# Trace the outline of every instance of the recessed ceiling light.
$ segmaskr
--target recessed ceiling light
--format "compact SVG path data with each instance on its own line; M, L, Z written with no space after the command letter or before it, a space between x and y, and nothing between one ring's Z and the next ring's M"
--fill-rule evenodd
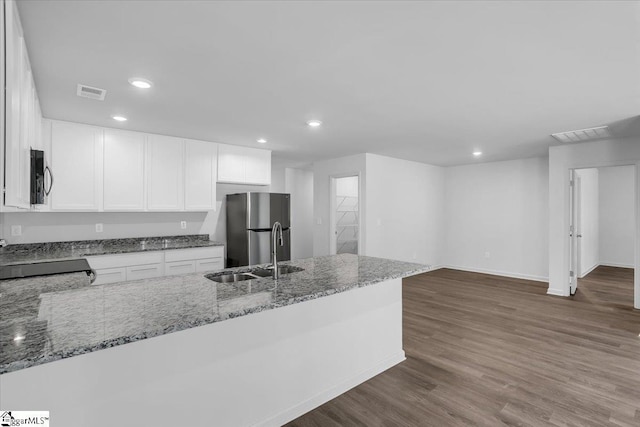
M113 119L120 122L123 122L127 121L127 118L122 116L116 115L115 115L111 117L113 118Z
M480 151L474 151L472 154L476 157L478 157L482 155L482 152Z
M140 78L130 78L128 81L132 86L143 89L147 89L151 88L152 84L152 82L148 80Z
M263 144L267 142L267 140L263 138L261 138L257 140L257 142Z
M12 339L17 342L21 341L25 339L25 336L19 335L17 335Z
M307 120L307 125L311 127L319 127L322 123L321 121L317 120L309 120L308 122Z

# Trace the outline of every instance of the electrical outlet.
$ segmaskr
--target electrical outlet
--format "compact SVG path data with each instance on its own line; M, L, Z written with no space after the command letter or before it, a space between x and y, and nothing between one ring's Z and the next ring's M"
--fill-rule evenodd
M187 222L185 221L181 221L180 224L181 229L186 229L187 227Z
M486 251L488 252L485 252L485 258L489 259L491 256L490 252Z
M96 223L95 226L95 231L98 233L102 233L103 231L103 224L101 223Z
M416 260L417 258L417 253L415 252L414 251L412 256L413 260Z
M322 218L320 217L319 216L316 220L316 224L319 225L323 224L322 223Z
M377 218L376 224L378 225L376 226L380 226L382 225L382 221L381 218ZM415 257L414 258L415 260Z
M22 232L22 228L21 225L12 225L11 228L11 236L21 236Z

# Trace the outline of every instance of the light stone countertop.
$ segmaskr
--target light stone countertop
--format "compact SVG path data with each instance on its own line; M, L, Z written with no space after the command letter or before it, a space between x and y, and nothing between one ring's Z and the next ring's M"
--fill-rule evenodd
M306 301L393 279L406 277L428 271L430 266L378 258L343 254L280 263L297 267L304 270L283 275L276 282L271 277L224 284L212 281L204 277L206 273L190 274L87 287L85 273L35 278L25 284L26 279L0 281L0 374L169 333ZM248 266L211 274L248 271ZM15 337L24 337L16 342Z
M90 256L142 252L192 248L218 246L224 246L221 242L209 241L209 235L184 235L180 236L171 236L115 239L40 243L10 245L0 249L0 266L22 263L31 263L60 260L64 259L83 258Z

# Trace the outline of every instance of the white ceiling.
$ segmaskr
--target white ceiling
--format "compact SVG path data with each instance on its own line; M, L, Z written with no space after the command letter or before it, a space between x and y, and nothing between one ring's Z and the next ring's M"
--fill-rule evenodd
M638 116L640 104L640 3L603 1L533 2L343 2L323 1L311 2L71 1L19 1L19 8L45 117L271 149L280 163L294 165L366 151L438 165L448 165L546 155L552 133L601 125ZM75 96L77 83L108 89L104 103ZM146 92L131 87L126 80L134 75L152 80L156 86ZM304 122L314 117L325 122L320 129L310 130ZM130 120L120 125L109 117L119 112ZM481 160L474 159L471 152L478 148L485 153ZM270 140L265 146L255 143L260 136Z

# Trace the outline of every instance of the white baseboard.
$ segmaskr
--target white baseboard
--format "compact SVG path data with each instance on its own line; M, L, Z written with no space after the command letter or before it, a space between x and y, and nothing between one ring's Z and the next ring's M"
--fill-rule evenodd
M556 289L550 288L547 290L547 294L550 295L566 297L569 296L567 292L566 291L561 289Z
M596 263L579 276L579 278L583 278L589 274L598 267L601 265L597 263Z
M432 266L431 266L429 271L433 271L438 270L443 268L447 268L445 266L441 265L434 265Z
M634 268L636 267L632 264L627 264L611 262L602 262L601 261L600 266L614 267L623 268Z
M350 378L346 379L340 383L332 387L317 394L311 398L275 415L274 416L255 425L257 426L281 426L314 409L344 393L368 380L394 366L400 363L406 359L404 351L401 352L388 358Z
M472 268L450 265L446 265L441 267L451 269L485 274L494 275L505 277L515 278L536 281L548 283L548 277L533 275L523 274L519 273L507 272L495 270Z

